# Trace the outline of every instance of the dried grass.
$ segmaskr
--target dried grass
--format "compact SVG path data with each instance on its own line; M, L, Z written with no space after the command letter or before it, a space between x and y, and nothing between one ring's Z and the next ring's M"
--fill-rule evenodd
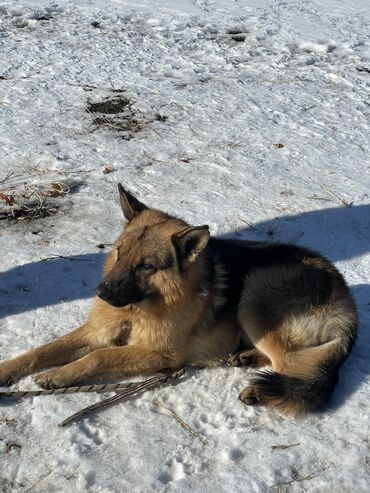
M53 182L46 186L28 185L24 185L20 188L10 188L5 191L0 193L0 220L13 220L36 219L49 216L57 213L60 207L53 199L57 197L62 197L69 194L70 190L69 186L62 182Z

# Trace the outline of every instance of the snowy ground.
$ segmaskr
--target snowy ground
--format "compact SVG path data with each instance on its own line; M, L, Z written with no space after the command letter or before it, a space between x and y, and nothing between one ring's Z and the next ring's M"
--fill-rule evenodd
M88 418L64 430L56 426L66 416L99 399L95 394L0 401L0 488L2 492L203 492L368 492L370 487L370 332L370 128L370 5L368 0L234 0L177 0L44 2L10 0L0 5L0 143L2 151L0 182L1 191L66 180L81 184L71 194L54 200L63 206L57 215L28 222L0 221L1 274L0 279L0 358L10 357L64 333L83 322L101 271L103 252L96 245L112 242L120 230L121 215L117 200L116 182L120 181L150 205L178 214L194 224L209 223L213 234L294 242L316 248L333 260L347 278L359 307L361 322L359 341L341 371L341 379L326 412L300 420L286 419L264 409L244 407L236 398L249 373L244 369L215 369L189 374L177 385L160 388ZM120 115L86 112L90 104L114 98L129 102ZM181 428L172 416L153 402L158 397L208 440L207 446ZM13 388L35 388L30 377ZM59 255L69 257L42 262L46 258ZM113 166L111 174L102 173L106 166ZM273 447L296 444L288 449ZM341 200L353 205L344 208Z

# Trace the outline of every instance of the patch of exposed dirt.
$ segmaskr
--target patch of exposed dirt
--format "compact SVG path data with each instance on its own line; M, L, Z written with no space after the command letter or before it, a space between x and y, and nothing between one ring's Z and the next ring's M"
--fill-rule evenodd
M150 115L142 112L134 108L135 100L125 95L121 89L117 90L112 89L113 95L101 101L93 102L89 100L86 106L86 111L94 115L92 122L96 129L103 128L118 132L123 139L128 140L132 139L136 134L144 129L151 123L155 121L159 121L163 123L167 121L168 117L157 112Z
M111 99L107 99L99 102L94 102L88 101L86 107L86 111L90 113L116 114L123 112L126 107L132 105L134 101L122 94L118 96L118 95Z
M144 120L140 121L128 114L127 116L119 118L115 118L103 116L104 117L98 117L93 120L93 124L99 127L103 127L120 132L129 132L136 133L142 130L149 122Z

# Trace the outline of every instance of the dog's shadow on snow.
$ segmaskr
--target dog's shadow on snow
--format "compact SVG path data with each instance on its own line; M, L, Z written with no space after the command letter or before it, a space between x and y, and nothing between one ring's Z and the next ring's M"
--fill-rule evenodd
M317 210L258 223L248 228L233 231L223 236L239 239L257 241L291 242L317 250L337 264L346 278L346 271L339 265L343 261L351 261L356 268L356 259L370 251L370 205L361 205L348 208L342 207ZM101 277L105 253L100 252L52 259L21 265L0 274L0 318L62 303L68 301L91 298ZM370 361L368 357L370 353L370 284L353 285L359 279L352 279L347 277L359 310L361 323L358 340L351 354L341 369L341 379L330 403L330 407L337 407L356 389L365 381L370 373Z
M73 300L91 298L94 294L95 288L98 284L102 274L105 255L101 252L87 254L52 258L15 267L4 273L0 274L0 317L12 315L34 310L41 307L46 307Z

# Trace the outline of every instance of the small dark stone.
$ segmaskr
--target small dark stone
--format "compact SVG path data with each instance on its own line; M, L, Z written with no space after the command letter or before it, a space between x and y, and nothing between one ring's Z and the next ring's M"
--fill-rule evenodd
M158 113L155 115L155 119L158 121L162 122L166 122L168 119L168 117L164 115L162 115Z
M241 33L239 35L239 33L234 35L233 34L232 39L237 42L241 42L245 41L246 37L246 35Z
M227 34L233 35L242 34L243 32L243 31L237 28L232 28L227 31Z

